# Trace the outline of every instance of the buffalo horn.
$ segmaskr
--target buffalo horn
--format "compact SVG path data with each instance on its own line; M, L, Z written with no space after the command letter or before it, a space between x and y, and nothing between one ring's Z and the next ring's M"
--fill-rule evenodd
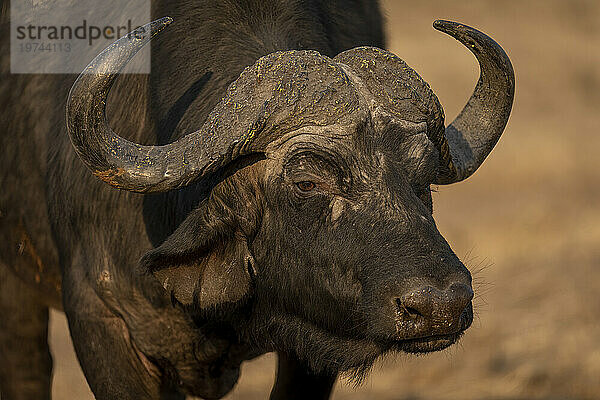
M475 172L491 151L499 139L508 121L514 97L515 81L512 65L507 55L495 41L480 31L465 25L448 21L436 20L433 27L455 38L468 48L476 57L480 66L480 77L472 95L466 105L457 117L445 130L441 143L438 144L442 163L436 184L448 184L464 180Z
M155 35L172 22L171 18L165 17L148 24L121 38L109 46L90 63L77 79L70 91L66 106L67 129L72 143L79 157L94 174L112 186L129 191L144 193L162 192L182 187L233 159L241 141L228 137L220 139L215 135L212 124L207 123L198 131L187 135L172 143L161 146L146 146L131 142L117 135L109 126L105 114L107 96L118 74L135 54Z

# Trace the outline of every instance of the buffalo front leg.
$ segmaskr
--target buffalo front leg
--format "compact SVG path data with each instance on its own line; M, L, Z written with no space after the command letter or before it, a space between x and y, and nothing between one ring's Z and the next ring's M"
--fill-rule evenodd
M182 395L163 384L159 371L156 366L137 350L130 337L129 331L123 320L111 312L106 305L86 282L85 278L73 272L65 274L63 281L63 301L76 354L88 383L97 400L178 399L185 399Z
M1 400L30 399L50 399L52 361L47 341L48 327L48 308L39 302L37 294L10 272L6 266L0 263L0 396Z
M301 362L296 357L285 354L278 353L278 363L276 380L270 396L270 400L281 400L285 399L290 400L300 399L323 400L329 399L336 380L336 375L320 374L314 374Z

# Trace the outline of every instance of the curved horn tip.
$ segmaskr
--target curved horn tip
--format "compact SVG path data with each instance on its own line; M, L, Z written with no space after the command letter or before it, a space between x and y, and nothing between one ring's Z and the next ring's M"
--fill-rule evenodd
M473 47L472 43L466 43L470 39L484 40L485 37L493 42L494 41L482 32L474 28L464 24L452 21L446 20L436 20L433 24L434 29L435 29L451 36L469 47Z
M445 20L444 20L439 19L434 21L433 26L435 29L446 33L449 33L449 31L453 30L458 27L462 25L456 22Z
M460 42L464 45L479 58L477 54L483 52L488 53L492 57L499 60L503 60L503 64L506 64L507 69L512 70L512 66L508 57L500 45L493 39L484 33L474 28L464 24L452 21L444 20L437 20L432 24L435 29L451 36Z
M153 21L149 24L150 26L151 35L153 36L161 31L173 22L173 18L169 17L170 16L166 16L157 20Z
M165 28L173 22L173 18L167 16L148 23L142 26L138 27L127 35L127 38L132 39L137 39L142 41L138 44L143 46L145 44L154 37ZM120 38L116 43L125 42L125 38Z
M168 16L166 16L154 21L153 20L153 24L160 25L164 27L165 27L172 23L174 19Z
M148 23L135 29L127 35L127 38L132 39L141 39L141 44L142 46L173 22L173 18L167 16ZM125 40L122 38L114 43L118 43Z

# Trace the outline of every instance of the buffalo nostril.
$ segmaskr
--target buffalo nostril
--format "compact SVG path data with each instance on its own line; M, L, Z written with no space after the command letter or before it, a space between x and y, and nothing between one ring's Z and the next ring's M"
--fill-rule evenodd
M441 290L433 286L425 285L407 291L400 297L395 297L391 300L395 306L396 314L396 333L399 338L417 338L430 336L455 334L468 328L472 321L472 310L471 301L473 297L473 291L469 284L455 282Z
M397 312L400 314L408 317L413 319L420 316L423 316L421 312L417 309L413 307L409 306L408 306L402 302L402 299L396 297L395 302L396 300Z
M473 297L473 290L468 286L461 283L455 283L444 290L440 290L430 286L426 286L412 290L400 298L396 298L396 302L398 311L402 316L413 318L422 317L428 320L444 320L453 323L458 320L463 311L467 308Z
M404 307L404 309L409 315L414 317L418 316L422 316L422 314L417 310L411 307Z

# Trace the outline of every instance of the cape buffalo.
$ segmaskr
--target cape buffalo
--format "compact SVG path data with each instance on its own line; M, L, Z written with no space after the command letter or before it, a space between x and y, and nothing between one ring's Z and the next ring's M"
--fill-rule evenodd
M2 2L0 226L0 387L3 399L48 399L52 362L46 342L49 306L65 310L78 359L97 399L140 399L181 398L186 394L209 398L223 397L237 382L241 362L267 352L277 351L280 360L271 399L327 399L339 372L364 374L376 359L391 350L418 353L440 350L455 343L472 322L472 277L436 228L432 215L431 184L450 184L467 178L480 166L501 135L511 111L515 80L509 59L499 45L483 33L459 23L437 20L433 27L456 38L477 56L482 73L471 98L456 120L444 128L444 112L431 88L403 61L385 50L380 12L375 0L349 2L286 0L203 1L154 1L152 14L175 22L152 42L152 74L120 77L116 72L153 36L172 22L162 18L115 42L97 57L76 80L72 75L9 75L7 4Z

